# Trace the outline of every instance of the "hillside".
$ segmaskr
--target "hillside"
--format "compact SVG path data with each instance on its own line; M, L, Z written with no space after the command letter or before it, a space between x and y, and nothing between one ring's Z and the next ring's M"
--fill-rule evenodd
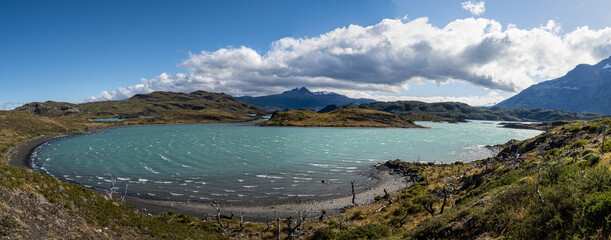
M580 64L564 76L559 78L539 83L529 87L518 94L497 104L496 107L511 108L539 108L563 110L574 112L589 112L611 114L611 98L608 96L611 91L611 57L602 61L595 65Z
M289 109L319 109L331 104L336 104L343 105L353 103L357 104L375 102L373 99L363 99L365 98L356 99L350 98L336 93L316 92L312 92L303 86L302 88L298 88L278 94L258 97L245 96L241 97L237 97L237 99L248 102L248 103L259 106L271 111Z
M268 121L259 123L260 126L289 126L312 127L382 127L405 128L417 128L421 126L415 124L407 117L380 111L360 109L342 109L326 113L318 113L300 110L274 113Z
M16 110L42 116L52 117L91 118L137 118L141 116L157 116L177 111L187 110L191 110L195 111L209 109L219 109L229 113L241 115L248 114L265 114L264 110L258 107L236 99L228 95L220 93L213 93L202 91L197 91L192 93L164 92L155 92L148 94L138 94L126 100L93 102L78 104L48 101L43 103L37 102L29 103L15 109Z
M474 107L463 103L451 102L431 103L427 103L416 101L398 101L394 102L377 102L358 105L347 105L343 106L331 105L324 108L318 111L322 113L338 109L349 108L356 108L383 111L400 115L405 115L409 116L414 115L422 115L426 116L430 115L438 117L459 120L469 119L474 120L516 121L540 121L573 120L577 119L586 120L590 120L608 116L610 115L587 113L574 113L566 111L543 109L511 109L495 107L489 108Z

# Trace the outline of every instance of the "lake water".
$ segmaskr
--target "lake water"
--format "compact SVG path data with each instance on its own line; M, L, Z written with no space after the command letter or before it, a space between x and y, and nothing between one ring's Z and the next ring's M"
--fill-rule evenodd
M473 121L459 124L424 122L417 122L431 129L327 128L267 127L258 127L245 124L195 124L139 126L109 129L100 132L57 139L42 145L36 149L31 158L32 168L62 179L98 189L105 189L110 186L111 176L117 180L117 192L123 192L127 186L128 194L146 198L208 202L214 200L239 204L248 204L253 198L260 202L275 202L316 199L350 194L350 181L355 181L357 188L361 189L375 182L370 176L373 163L399 158L408 161L452 162L476 160L492 156L491 152L483 146L504 143L511 139L525 139L538 135L540 131L499 128L496 121ZM322 184L323 179L334 184Z

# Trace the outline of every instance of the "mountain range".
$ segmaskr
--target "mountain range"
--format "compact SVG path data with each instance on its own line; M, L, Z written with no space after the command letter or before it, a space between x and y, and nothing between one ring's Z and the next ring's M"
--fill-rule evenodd
M587 112L611 114L611 73L611 57L594 65L580 64L563 76L559 78L543 82L533 85L516 95L497 104L497 107L509 108L550 109L563 110L580 113Z
M416 101L398 101L394 102L377 102L358 105L352 104L340 106L341 105L330 105L320 110L320 113L330 112L339 109L348 109L357 108L383 111L399 115L410 115L414 121L446 121L479 120L510 121L549 121L574 119L589 120L604 117L609 117L609 115L593 113L576 113L562 110L517 108L515 109L495 107L490 108L476 107L464 103L452 102L428 103Z
M301 87L286 91L280 94L271 95L256 97L247 96L239 97L235 97L238 99L263 108L270 111L289 109L313 109L318 110L332 104L343 105L349 104L351 103L358 104L375 102L375 100L362 98L357 99L348 97L343 95L331 92L312 92L305 87Z

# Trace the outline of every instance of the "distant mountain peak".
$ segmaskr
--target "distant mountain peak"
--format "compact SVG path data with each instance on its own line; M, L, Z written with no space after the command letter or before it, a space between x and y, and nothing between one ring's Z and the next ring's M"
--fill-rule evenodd
M270 111L277 110L287 109L291 108L296 109L320 109L328 105L335 104L343 105L351 103L359 104L375 102L375 100L362 98L356 99L332 92L312 92L305 87L299 87L279 94L256 97L245 96L236 98L245 101L251 104L263 107Z
M606 65L601 68L603 69L607 69L611 68L611 64L610 63L606 63Z
M291 90L283 92L282 94L312 94L312 92L305 87L300 87L302 88L295 88Z

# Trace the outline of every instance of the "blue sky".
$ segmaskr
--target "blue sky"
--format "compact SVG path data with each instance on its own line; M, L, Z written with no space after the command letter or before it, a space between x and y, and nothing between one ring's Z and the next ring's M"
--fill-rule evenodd
M122 99L134 94L158 90L183 91L203 90L225 92L236 95L258 95L276 93L294 87L305 86L314 90L334 91L356 97L372 97L382 100L413 99L427 101L461 101L476 105L484 105L501 100L534 83L562 75L579 63L595 63L611 55L611 0L473 1L472 5L482 4L479 11L467 11L463 1L215 1L21 1L6 0L0 3L0 108L8 109L23 103L49 100L75 102L86 100ZM469 58L462 53L475 49ZM273 45L282 45L286 49L273 49ZM541 51L528 57L533 48ZM379 34L393 38L380 40ZM523 39L538 39L532 44ZM451 49L460 49L461 53L452 53ZM387 40L390 47L381 47ZM496 53L496 48L508 50ZM493 57L481 58L484 53Z

